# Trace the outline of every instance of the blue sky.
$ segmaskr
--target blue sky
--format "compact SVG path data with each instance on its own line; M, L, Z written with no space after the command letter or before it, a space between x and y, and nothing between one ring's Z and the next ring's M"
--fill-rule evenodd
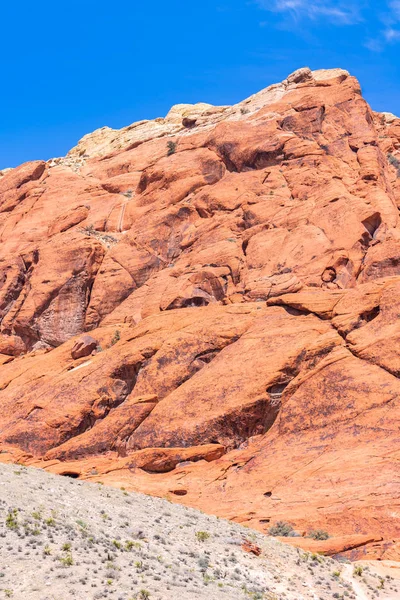
M176 0L128 1L78 0L43 1L20 0L2 5L0 123L0 169L27 161L64 155L82 135L104 125L119 128L140 119L164 116L174 103L203 101L215 104L232 104L270 84L283 80L292 71L302 66L309 66L313 69L339 67L346 68L360 79L365 96L375 110L385 110L400 114L400 0L213 0L192 1Z

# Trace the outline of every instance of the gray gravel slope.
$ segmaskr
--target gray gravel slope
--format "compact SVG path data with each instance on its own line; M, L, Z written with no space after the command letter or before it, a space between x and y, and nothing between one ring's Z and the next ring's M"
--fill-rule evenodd
M104 598L111 600L229 600L326 600L334 598L362 598L357 591L361 585L367 598L400 598L395 581L389 579L383 583L374 573L365 573L354 590L347 566L346 578L340 577L344 565L330 559L308 554L280 543L276 540L240 526L161 499L51 475L43 471L19 466L0 464L0 597L22 600L95 600ZM262 554L257 557L242 550L241 545L244 538L262 547Z

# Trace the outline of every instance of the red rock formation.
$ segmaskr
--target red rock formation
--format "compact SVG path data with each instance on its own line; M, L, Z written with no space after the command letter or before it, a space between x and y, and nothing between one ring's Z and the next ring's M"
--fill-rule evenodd
M88 335L85 335L78 339L71 350L71 355L73 359L77 359L88 356L94 351L98 348L98 342L92 337Z
M327 543L295 538L295 544L356 556L396 558L400 555L399 494L400 351L399 340L400 240L398 220L400 201L400 120L386 113L374 114L361 95L358 81L342 70L309 72L306 68L233 107L175 106L165 119L136 124L117 132L104 128L84 138L65 158L31 163L3 173L0 179L1 270L0 275L0 426L1 460L14 460L81 477L167 497L266 531L277 520L288 520L300 533L323 527L331 536ZM84 342L86 332L91 332L93 344Z
M262 550L260 547L248 540L245 540L242 544L241 546L244 551L250 553L254 554L256 556L260 556L262 552Z

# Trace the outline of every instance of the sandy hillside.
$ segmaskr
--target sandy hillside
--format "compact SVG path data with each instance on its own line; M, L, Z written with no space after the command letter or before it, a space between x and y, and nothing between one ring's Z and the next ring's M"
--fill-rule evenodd
M103 598L118 600L193 600L197 599L274 600L327 600L333 598L400 598L400 580L391 578L399 571L394 568L376 574L374 563L361 567L310 554L282 544L276 540L240 526L164 500L48 474L43 471L14 465L0 465L0 598L13 598L17 600L92 600ZM262 551L259 556L244 550L242 546L244 540Z

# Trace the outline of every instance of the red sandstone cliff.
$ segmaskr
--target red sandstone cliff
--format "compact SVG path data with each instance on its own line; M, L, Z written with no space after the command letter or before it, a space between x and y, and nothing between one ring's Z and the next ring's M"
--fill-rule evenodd
M66 158L25 164L0 176L0 316L0 426L1 460L14 460L167 497L266 531L275 520L288 520L300 531L319 527L330 531L336 551L360 544L366 556L399 557L400 359L400 120L389 114L374 114L361 95L358 81L342 70L311 72L304 68L234 107L175 106L166 118L140 122L117 132L105 127L82 139Z

